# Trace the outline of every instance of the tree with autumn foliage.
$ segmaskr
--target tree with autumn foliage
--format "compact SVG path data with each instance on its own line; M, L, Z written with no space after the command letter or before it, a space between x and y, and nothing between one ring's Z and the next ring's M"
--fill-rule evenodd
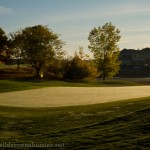
M119 29L118 29L113 25L110 23L106 23L104 26L92 29L89 35L88 39L90 44L89 43L89 48L93 54L95 62L97 66L97 68L101 75L103 79L103 82L106 78L110 78L114 76L119 70L120 65L120 61L118 60L119 52L119 48L117 44L121 38Z
M15 42L19 42L20 43L18 48L21 52L23 58L29 62L36 72L36 76L39 77L40 77L41 73L43 76L43 70L45 70L53 60L54 59L60 59L63 57L64 53L64 52L62 49L64 43L63 41L59 39L59 34L57 34L55 33L46 26L38 25L31 27L26 27L25 29L19 30L21 31L17 33L19 34L15 34L14 38L13 38Z
M11 57L11 50L9 48L9 41L7 36L6 35L6 34L2 28L0 28L0 61L5 62L3 63L8 63Z
M75 81L80 81L85 78L94 76L96 72L96 70L93 64L92 60L90 60L86 59L86 55L85 55L82 47L79 47L79 52L76 51L74 57L71 58L66 60L64 64L64 78L67 79Z

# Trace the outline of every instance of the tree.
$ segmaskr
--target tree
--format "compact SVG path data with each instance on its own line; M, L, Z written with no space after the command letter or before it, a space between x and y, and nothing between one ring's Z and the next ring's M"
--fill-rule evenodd
M23 43L22 39L21 30L18 30L18 31L11 33L10 32L10 37L9 41L10 45L9 43L11 50L12 48L12 54L14 59L16 59L17 63L17 71L19 71L20 63L21 59L23 59L23 57L22 53L23 49L22 50Z
M79 81L84 78L88 76L89 76L89 74L88 65L84 61L80 59L78 55L75 55L72 59L68 60L65 62L64 73L64 78L67 79L77 81Z
M119 29L116 29L116 27L110 23L106 23L104 26L92 29L89 35L88 39L90 43L89 46L89 48L93 54L98 71L101 73L103 80L103 81L107 78L113 77L119 70L120 62L118 59L119 53L119 48L117 44L118 41L119 43L120 38L121 38Z
M0 30L0 59L1 61L5 61L6 57L7 53L6 55L7 45L7 37L3 29L1 27Z
M79 57L80 59L84 59L85 55L84 54L83 47L81 45L79 48Z
M46 27L48 26L36 25L38 26L28 27L27 27L20 32L16 38L18 38L18 36L21 40L21 44L19 48L21 48L22 55L24 58L24 59L28 61L36 71L36 74L39 79L40 76L40 72L46 68L47 68L53 59L53 58L57 58L61 59L63 57L64 53L63 49L62 51L62 46L65 44L59 39L59 35L55 33L51 30Z
M91 60L85 60L86 55L84 55L84 52L82 47L79 47L79 52L76 51L74 57L67 60L66 61L64 64L64 78L67 79L76 81L80 81L85 78L89 77L93 77L95 75L94 72L95 74L95 69L93 65Z

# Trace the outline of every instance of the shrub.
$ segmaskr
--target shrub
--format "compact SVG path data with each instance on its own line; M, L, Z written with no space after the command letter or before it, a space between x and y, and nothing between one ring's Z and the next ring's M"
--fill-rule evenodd
M77 55L75 55L72 59L68 60L66 60L66 62L64 64L64 79L72 80L77 81L79 81L83 79L84 78L91 76L91 69L92 67L90 66L90 62L86 61L87 60L83 60Z

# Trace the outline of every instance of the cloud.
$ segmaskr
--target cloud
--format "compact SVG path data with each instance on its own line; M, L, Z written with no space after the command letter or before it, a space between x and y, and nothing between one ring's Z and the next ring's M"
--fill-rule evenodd
M132 32L149 32L150 30L150 28L140 27L142 28L136 29L128 29L123 31L127 33L128 31L129 33Z
M113 12L112 11L110 15L114 16L115 15L116 16L127 15L141 13L145 13L150 12L150 9L148 8L135 8L129 7L131 8L124 7L120 8L117 10Z
M111 15L120 15L118 16L122 15L126 15L137 14L141 13L139 14L143 13L142 14L150 12L149 3L150 2L145 2L138 0L140 1L135 0L137 1L132 1L128 0L130 1L126 0L128 1L123 2L125 1L121 1L116 5L111 6L113 7L108 7L109 10L111 10Z
M120 17L126 15L131 15L143 13L149 13L150 11L150 9L148 8L136 8L138 9L134 8L132 9L131 7L130 9L124 8L120 8L115 10L111 9L113 10L108 10L102 13L100 12L98 13L99 9L98 11L94 11L89 13L90 12L83 12L66 14L60 14L50 18L49 16L46 18L44 19L50 20L51 23L55 23L68 22L83 21L83 22L87 20L92 20L103 19L113 17Z
M0 6L0 15L7 14L11 14L15 12L10 8L4 7L5 6Z

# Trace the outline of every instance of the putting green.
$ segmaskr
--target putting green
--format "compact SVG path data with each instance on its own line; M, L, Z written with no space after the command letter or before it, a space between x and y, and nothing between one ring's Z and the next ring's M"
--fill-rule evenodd
M122 100L134 98L146 97L150 96L150 86L133 86L131 87L53 87L38 89L29 90L21 91L14 92L0 93L0 105L3 106L8 106L27 107L57 107L64 106L83 105L92 104L108 102Z

